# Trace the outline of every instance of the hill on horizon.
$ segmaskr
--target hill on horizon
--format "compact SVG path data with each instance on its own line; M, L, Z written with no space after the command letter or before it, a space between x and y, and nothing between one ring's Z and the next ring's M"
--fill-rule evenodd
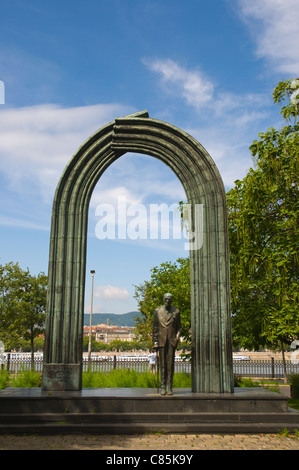
M104 313L92 313L92 325L105 324L107 325L107 321L109 318L109 326L123 326L134 327L135 323L134 318L140 315L140 312L136 311L132 311L124 314ZM84 314L84 326L90 326L90 314L86 313L88 314Z

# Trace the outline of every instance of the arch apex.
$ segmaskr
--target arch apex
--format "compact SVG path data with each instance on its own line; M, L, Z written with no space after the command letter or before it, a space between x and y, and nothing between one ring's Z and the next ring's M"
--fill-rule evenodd
M116 118L115 121L123 119L144 118L149 118L149 114L147 110L146 109L123 117Z

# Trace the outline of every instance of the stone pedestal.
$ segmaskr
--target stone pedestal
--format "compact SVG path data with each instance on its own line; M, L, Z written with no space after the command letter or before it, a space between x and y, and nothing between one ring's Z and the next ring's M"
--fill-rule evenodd
M277 433L286 427L290 432L299 429L299 412L289 409L287 397L261 388L235 388L232 394L209 394L194 393L188 389L174 389L174 395L170 397L159 396L154 389L84 389L80 391L47 392L40 389L20 389L12 388L0 390L0 433L35 433L42 434L57 433L132 434L152 432L193 433Z
M47 391L77 391L81 390L82 386L82 368L81 364L44 364L43 369L43 375L42 390Z

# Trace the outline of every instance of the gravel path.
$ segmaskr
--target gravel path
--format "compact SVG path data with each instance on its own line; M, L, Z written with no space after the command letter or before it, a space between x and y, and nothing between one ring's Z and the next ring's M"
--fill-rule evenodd
M211 435L201 434L197 435L189 434L184 435L178 434L162 434L126 435L65 435L49 436L27 435L0 435L0 450L116 450L185 450L287 450L299 450L299 437L294 435L285 436L273 434L265 435L254 434L254 435L241 434L233 435Z

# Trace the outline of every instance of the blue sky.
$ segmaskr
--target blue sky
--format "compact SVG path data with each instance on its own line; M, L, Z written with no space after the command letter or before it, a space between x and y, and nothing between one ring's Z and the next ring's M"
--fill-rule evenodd
M4 90L4 99L0 100L0 189L1 199L0 222L1 238L0 263L17 262L35 274L48 270L49 236L53 195L61 173L69 160L83 142L98 129L115 118L146 109L151 117L171 123L191 134L206 148L216 163L228 190L236 179L242 179L252 164L249 146L259 133L281 124L277 106L272 103L272 91L279 80L299 77L299 0L116 0L25 0L2 0L0 4L0 90ZM181 185L168 167L151 157L127 154L114 163L105 173L95 189L90 206L87 262L86 313L90 307L90 270L95 269L94 312L125 313L135 309L134 287L149 278L152 267L187 255L184 238L177 240L98 240L95 229L100 218L95 213L99 204L108 203L115 207L120 197L125 198L128 204L175 203L186 198Z

